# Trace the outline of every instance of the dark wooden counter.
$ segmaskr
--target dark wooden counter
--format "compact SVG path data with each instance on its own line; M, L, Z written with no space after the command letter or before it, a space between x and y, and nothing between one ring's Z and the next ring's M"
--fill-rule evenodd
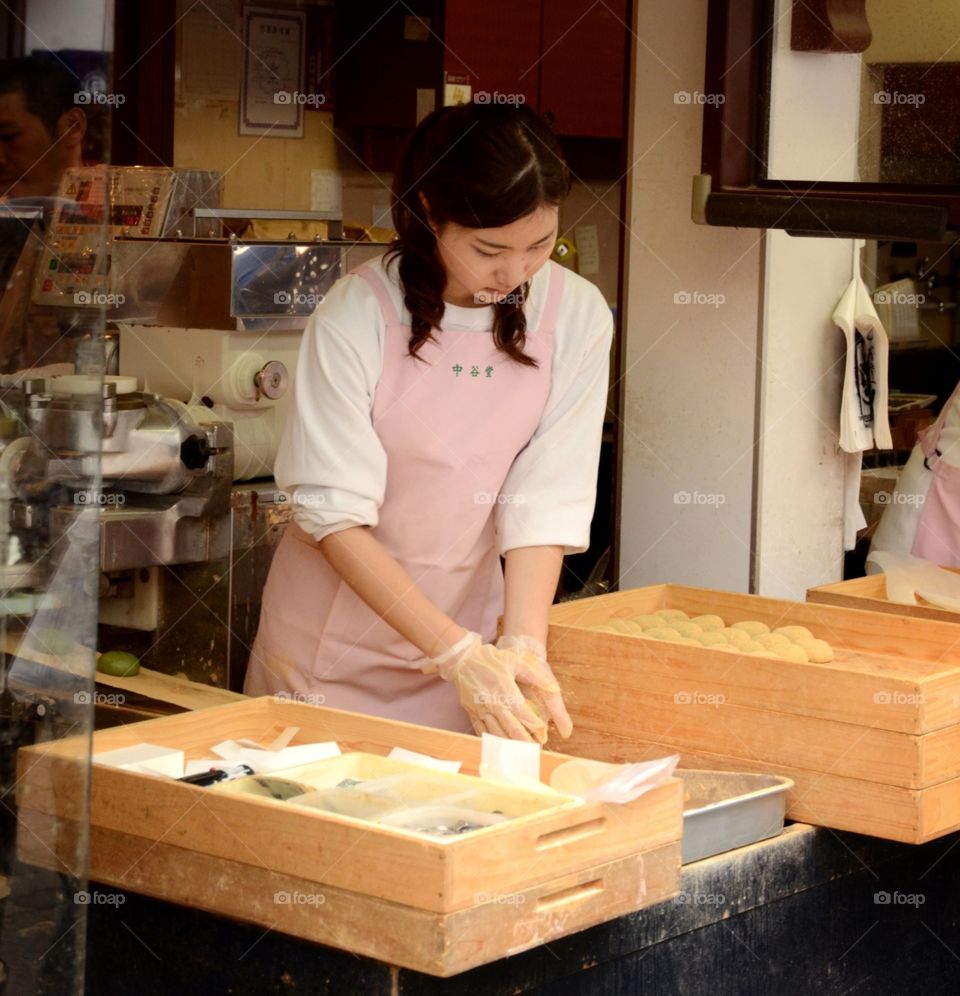
M385 994L455 994L465 996L515 993L640 994L663 996L805 994L957 994L960 989L960 834L917 847L793 824L778 838L686 866L679 898L447 980L432 978L251 926L127 893L123 905L89 907L88 993L167 994L185 992L249 994L314 993Z

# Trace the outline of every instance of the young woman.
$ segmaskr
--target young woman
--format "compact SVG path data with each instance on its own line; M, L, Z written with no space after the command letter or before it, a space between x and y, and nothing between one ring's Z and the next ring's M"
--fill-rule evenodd
M594 502L612 330L611 311L594 285L548 260L557 237L559 204L569 189L569 175L552 132L527 108L470 104L438 109L413 134L395 178L393 218L398 237L386 256L340 279L317 309L304 335L295 378L294 403L276 460L276 483L291 495L295 512L272 562L245 687L247 694L292 693L332 706L438 727L544 740L550 719L566 737L572 727L544 651L549 612L564 554L586 550ZM492 645L501 613L504 635Z

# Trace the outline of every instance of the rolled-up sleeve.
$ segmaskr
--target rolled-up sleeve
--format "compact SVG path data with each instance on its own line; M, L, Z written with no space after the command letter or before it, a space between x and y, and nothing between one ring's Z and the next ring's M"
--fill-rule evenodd
M371 409L383 362L382 345L383 322L373 296L365 291L363 279L349 276L339 283L310 319L301 342L290 409L286 417L274 469L277 484L292 504L294 521L316 539L353 526L376 526L384 495L388 458L372 424Z
M612 337L612 314L598 291L587 283L588 290L577 289L586 306L567 308L565 316L556 329L550 392L539 429L512 463L495 509L497 539L500 555L514 548L546 545L563 547L567 555L587 550L596 497L598 466L609 378L609 356Z

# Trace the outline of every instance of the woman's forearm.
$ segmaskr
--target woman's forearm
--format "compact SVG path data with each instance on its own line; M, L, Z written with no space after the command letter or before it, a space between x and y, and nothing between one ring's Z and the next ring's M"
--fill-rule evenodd
M358 526L330 534L318 542L320 550L331 565L357 595L374 611L429 658L436 657L463 637L465 630L431 602L397 561L372 534L368 528Z
M545 644L548 626L548 612L556 593L563 559L563 548L559 546L521 547L508 551L505 556L505 595L503 631L505 635L528 635Z

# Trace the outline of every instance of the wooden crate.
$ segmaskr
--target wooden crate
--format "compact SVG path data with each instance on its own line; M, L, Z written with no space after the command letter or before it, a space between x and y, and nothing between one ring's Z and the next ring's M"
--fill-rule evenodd
M626 806L568 801L447 842L324 812L187 785L171 779L96 765L92 768L90 877L97 881L202 908L444 977L654 903L679 892L682 785L675 779ZM268 697L96 732L94 753L147 742L184 750L187 759L210 756L209 747L225 739L246 737L267 744L281 728L299 727L292 744L336 740L343 750L383 755L395 746L463 761L463 773L477 775L481 748L478 738ZM82 737L21 749L18 758L21 857L47 867L69 866L85 807L78 770L86 751ZM568 756L544 752L541 763L543 780Z
M796 781L786 806L791 819L908 842L921 843L960 828L960 629L942 622L672 585L659 585L556 605L552 610L547 652L575 723L572 738L552 743L567 752L606 760L629 761L679 750L685 765L783 773ZM652 613L662 608L680 608L692 616L715 612L729 624L754 618L772 626L802 624L833 646L836 659L829 664L796 663L589 629L612 618Z
M807 590L807 600L814 603L834 605L849 608L889 613L921 619L960 623L960 612L925 604L911 605L890 601L887 596L885 575L878 574L815 587Z

